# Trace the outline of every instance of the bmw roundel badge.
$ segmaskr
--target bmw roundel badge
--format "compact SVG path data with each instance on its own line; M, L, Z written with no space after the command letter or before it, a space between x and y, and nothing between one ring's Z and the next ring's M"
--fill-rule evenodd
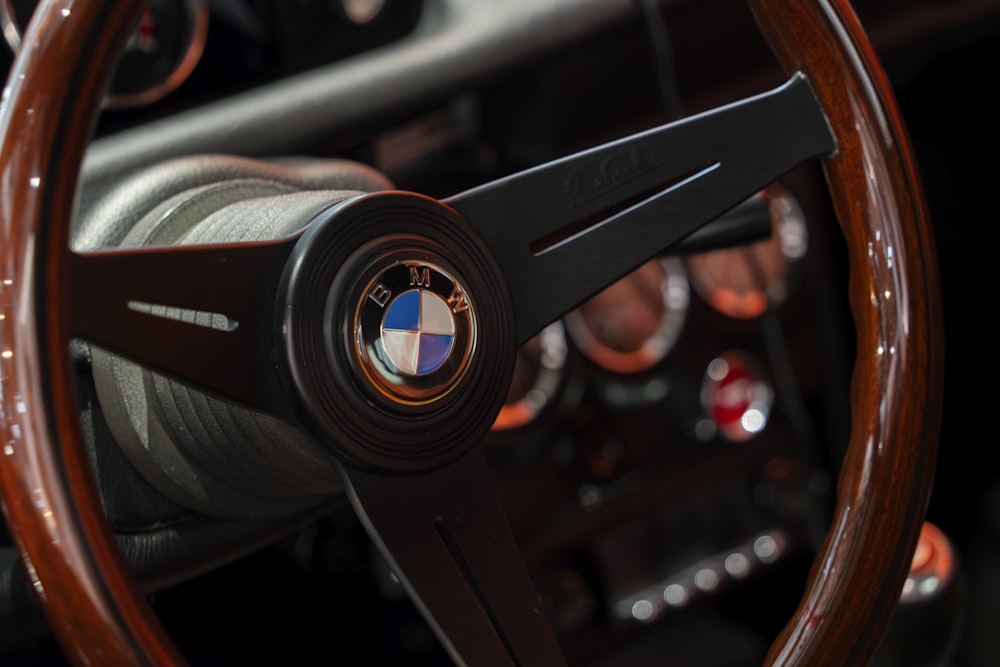
M476 331L473 308L460 282L442 267L425 261L396 261L376 272L360 295L354 326L354 349L362 369L381 394L398 403L425 403L441 399L455 386L467 367L475 349Z

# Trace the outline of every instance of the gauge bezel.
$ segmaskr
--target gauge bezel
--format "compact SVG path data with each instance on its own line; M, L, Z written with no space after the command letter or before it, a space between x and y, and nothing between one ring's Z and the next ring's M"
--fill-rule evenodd
M161 82L139 91L116 93L108 91L101 106L105 109L125 109L144 106L158 101L177 89L191 74L199 62L204 51L207 39L210 13L206 0L180 0L187 6L186 10L191 17L188 28L190 32L181 58L167 76ZM10 0L0 0L0 30L14 56L20 51L24 30L22 29Z
M504 404L491 427L491 431L496 432L510 431L530 424L554 401L564 380L568 355L568 346L564 326L559 320L549 325L532 340L537 340L539 345L539 367L533 382L527 392L517 399Z
M103 107L107 109L124 109L148 105L160 100L180 87L189 77L199 62L204 51L207 39L210 12L206 0L182 0L187 4L192 20L189 27L191 32L187 47L182 57L170 74L160 83L140 91L125 93L115 93L109 92L104 101Z
M737 321L754 321L770 310L778 310L788 303L802 281L802 261L809 255L811 242L808 223L803 205L787 186L775 182L754 196L763 198L771 221L772 237L746 246L722 249L686 256L685 262L691 287L695 294L715 312ZM764 275L766 284L760 285L760 275L754 276L755 267L746 267L744 276L750 274L749 282L755 283L752 289L737 288L726 284L724 279L717 276L704 264L708 261L748 263L750 255L759 263L762 253L771 253L766 259L780 262L779 268L770 275ZM724 300L720 294L725 294L729 300ZM756 271L762 271L764 267L758 266Z
M685 265L678 257L664 256L650 261L658 263L663 275L660 285L662 311L656 327L637 349L629 351L619 351L604 343L591 329L578 307L563 317L569 337L588 360L605 370L616 374L629 375L643 372L656 366L667 357L678 341L683 331L690 302L690 288Z

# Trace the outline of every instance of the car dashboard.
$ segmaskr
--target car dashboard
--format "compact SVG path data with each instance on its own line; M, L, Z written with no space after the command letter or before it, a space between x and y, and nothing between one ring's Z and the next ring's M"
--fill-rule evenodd
M830 522L838 476L851 433L851 387L856 340L847 291L852 276L819 161L808 161L753 196L728 217L745 237L668 249L542 330L518 351L512 385L484 444L496 488L524 559L568 662L575 665L757 665L792 615ZM129 46L149 59L115 75L121 94L109 95L85 161L78 204L78 243L94 235L93 214L116 184L151 165L191 154L234 154L268 161L347 159L372 167L400 190L442 198L549 160L774 88L786 79L741 1L648 0L513 2L494 7L437 0L282 2L275 0L153 1ZM946 380L939 470L928 516L956 553L954 573L917 602L948 610L933 632L917 632L900 611L876 664L987 665L1000 654L984 625L997 604L989 594L1000 527L989 514L995 473L972 461L987 408L953 368L979 367L980 304L975 224L990 217L989 178L970 165L969 155L998 146L990 115L1000 24L1000 2L859 0L853 4L891 79L915 144L935 227L945 300ZM206 549L196 563L138 563L136 573L163 625L192 664L452 664L342 494L334 494L321 509L236 548ZM65 660L29 590L10 537L4 535L3 664L59 664ZM90 355L79 353L80 392L96 470L116 455L116 415L91 380ZM635 152L565 190L583 194L629 178L649 157ZM160 503L169 519L190 515L140 479L123 488L142 500L104 500L108 508ZM111 521L124 543L142 539L124 511ZM34 3L14 3L4 11L23 18Z

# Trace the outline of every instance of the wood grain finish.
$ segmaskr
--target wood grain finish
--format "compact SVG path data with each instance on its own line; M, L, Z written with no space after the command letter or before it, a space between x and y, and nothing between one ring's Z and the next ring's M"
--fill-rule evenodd
M839 485L835 520L799 609L767 658L775 665L862 665L871 655L898 596L926 508L935 459L941 373L940 309L934 253L918 179L892 95L846 1L750 0L761 27L788 68L807 71L828 113L839 143L838 155L827 163L828 179L847 238L852 266L851 300L858 331L858 359L854 377L853 436ZM4 138L0 153L0 416L0 492L8 521L46 611L70 659L80 664L179 664L183 662L130 577L100 510L78 424L71 361L68 354L67 238L79 168L114 61L142 7L142 0L46 1L14 67L0 119Z
M115 61L144 3L140 0L97 2L63 0L44 3L26 35L10 78L0 121L4 138L0 152L0 280L0 343L3 357L0 372L0 436L4 441L0 464L0 488L7 520L46 613L69 658L80 664L175 664L182 661L139 592L117 548L96 493L79 426L72 365L68 352L67 239L80 165Z
M808 590L793 618L772 647L768 665L863 665L870 660L901 591L929 499L939 435L943 353L939 280L927 209L908 139L892 91L850 5L844 0L751 0L750 4L762 30L787 70L804 70L810 78L836 136L838 152L824 164L835 208L846 238L851 269L850 300L857 331L857 356L852 383L852 437L837 488L837 502L831 529L812 570Z

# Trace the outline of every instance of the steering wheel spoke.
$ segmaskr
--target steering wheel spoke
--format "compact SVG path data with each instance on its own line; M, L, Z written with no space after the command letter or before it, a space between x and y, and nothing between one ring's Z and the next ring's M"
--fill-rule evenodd
M385 476L347 469L348 491L352 504L378 548L457 664L492 666L566 664L561 651L521 557L490 478L490 474L481 446L442 468L416 475Z
M808 158L832 153L836 144L807 78L797 73L784 84L772 91L597 147L488 183L445 200L484 236L500 262L515 304L518 344L524 343L543 327L644 262L698 230Z
M274 414L286 416L290 413L271 355L276 285L296 238L275 241L203 246L163 246L70 253L71 327L73 335L156 370L229 399Z

